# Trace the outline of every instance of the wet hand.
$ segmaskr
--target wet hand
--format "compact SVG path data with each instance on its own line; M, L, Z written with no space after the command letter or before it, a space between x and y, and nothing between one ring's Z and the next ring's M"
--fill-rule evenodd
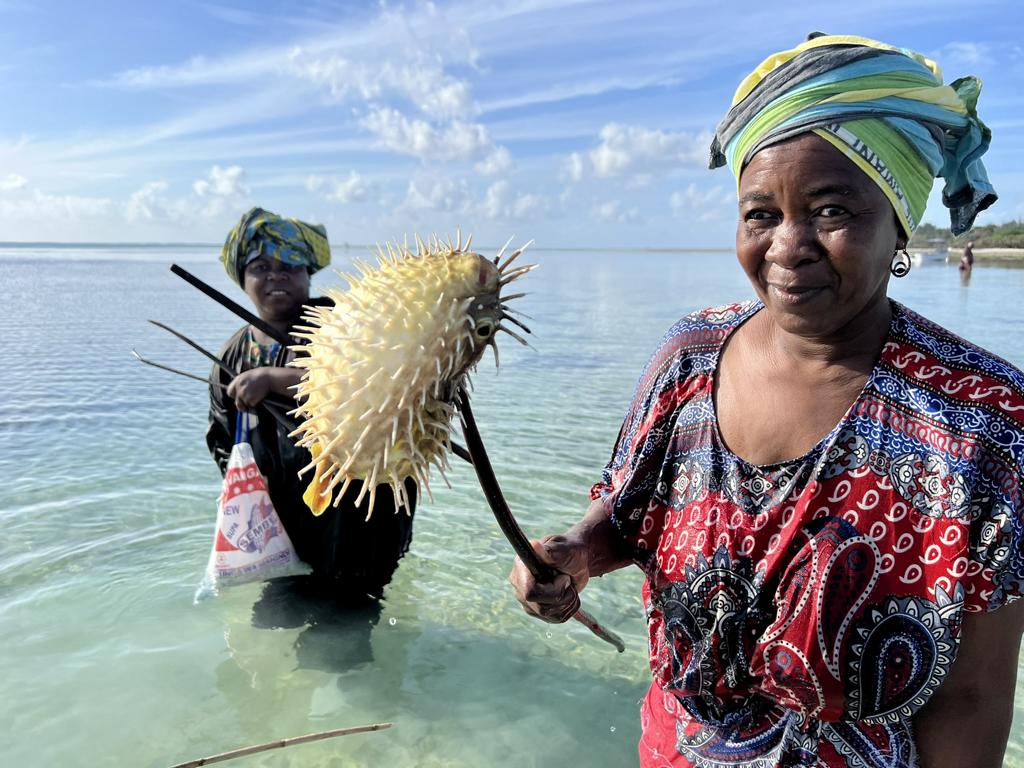
M589 552L585 544L577 538L560 535L553 535L531 543L540 560L559 572L551 582L538 582L519 558L516 559L509 577L518 599L527 613L550 623L562 623L571 618L580 608L579 592L585 587L589 579Z
M228 385L226 393L229 397L233 398L237 409L245 411L252 410L263 401L270 392L272 387L272 374L268 368L256 368L238 374Z

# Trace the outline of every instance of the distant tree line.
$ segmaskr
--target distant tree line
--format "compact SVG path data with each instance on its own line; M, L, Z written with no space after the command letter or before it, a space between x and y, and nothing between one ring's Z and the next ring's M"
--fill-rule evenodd
M969 241L973 241L975 248L1024 248L1024 221L1012 221L1007 223L978 226L958 237L953 237L948 229L925 223L920 225L911 239L910 247L924 248L934 246L940 241L953 248L961 248Z

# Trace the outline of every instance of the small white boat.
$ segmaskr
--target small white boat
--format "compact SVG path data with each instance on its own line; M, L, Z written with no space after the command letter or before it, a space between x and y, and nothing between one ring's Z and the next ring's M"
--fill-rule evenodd
M950 257L948 246L944 240L938 239L931 239L922 249L915 249L911 255L912 261L916 266L925 263L946 263Z

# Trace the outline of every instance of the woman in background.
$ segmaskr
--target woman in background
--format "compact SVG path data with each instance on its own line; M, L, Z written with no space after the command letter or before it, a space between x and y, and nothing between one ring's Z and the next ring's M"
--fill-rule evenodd
M969 241L964 248L959 267L960 271L964 272L968 272L972 269L974 261L974 255L973 253L974 245L973 241Z
M207 444L223 475L234 440L236 414L240 410L256 414L257 423L250 437L255 460L266 478L272 502L300 558L313 569L308 583L316 592L353 605L379 599L411 541L415 496L415 485L406 488L413 507L395 512L390 486L377 487L374 514L367 520L368 495L358 508L353 502L360 492L359 483L353 483L337 506L329 505L322 515L315 517L302 498L312 475L299 479L298 472L312 460L307 450L296 447L287 427L268 413L264 401L270 394L290 402L303 371L286 365L296 354L252 325L243 326L227 341L219 357L238 374L234 379L215 366L210 379L226 387L210 386L210 408ZM304 305L326 305L330 299L309 297L311 275L331 262L326 229L255 208L247 212L228 236L220 256L228 276L245 291L261 319L283 334L289 334L300 320Z

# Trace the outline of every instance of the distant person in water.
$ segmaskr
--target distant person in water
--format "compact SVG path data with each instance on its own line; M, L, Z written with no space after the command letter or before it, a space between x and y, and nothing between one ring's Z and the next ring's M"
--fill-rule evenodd
M300 558L313 569L305 587L351 605L379 600L411 541L416 488L410 481L406 491L412 508L395 512L390 486L378 486L374 505L381 510L368 518L368 497L357 507L354 502L360 491L359 483L353 483L337 506L329 506L322 516L314 516L302 498L310 476L299 479L298 472L312 460L308 450L296 447L287 429L261 405L268 395L291 400L303 371L286 366L296 353L247 323L227 341L219 357L239 374L233 379L215 366L211 374L208 446L223 475L234 442L236 415L239 411L255 412L258 422L249 438L256 462L267 479L271 500ZM325 227L282 217L259 208L248 210L228 236L220 256L228 275L248 295L261 319L283 334L289 334L301 317L304 305L330 306L329 298L309 298L311 275L331 262Z
M974 245L973 241L969 241L965 247L960 262L959 269L964 272L970 271L972 269L974 261L973 249Z

